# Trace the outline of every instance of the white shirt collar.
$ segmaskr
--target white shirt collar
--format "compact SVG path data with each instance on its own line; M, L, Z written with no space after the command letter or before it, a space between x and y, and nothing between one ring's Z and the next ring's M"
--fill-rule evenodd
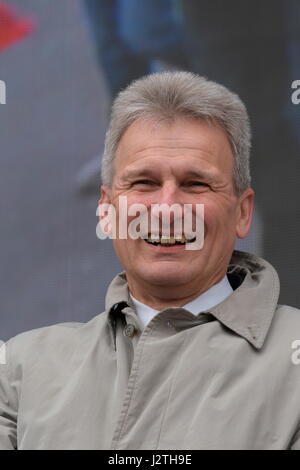
M196 298L184 305L182 307L189 311L195 315L198 315L200 312L205 311L220 303L231 294L233 290L228 280L227 274L223 279L203 293ZM145 327L151 320L159 311L152 308L147 305L142 303L136 299L130 294L132 300L136 310L138 316L142 322Z

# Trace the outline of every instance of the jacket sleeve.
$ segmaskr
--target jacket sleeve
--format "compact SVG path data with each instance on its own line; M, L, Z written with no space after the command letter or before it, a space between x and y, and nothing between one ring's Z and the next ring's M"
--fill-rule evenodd
M10 374L11 365L10 363L9 346L9 342L1 345L0 377L0 450L12 450L17 449L17 396L15 388L13 386Z

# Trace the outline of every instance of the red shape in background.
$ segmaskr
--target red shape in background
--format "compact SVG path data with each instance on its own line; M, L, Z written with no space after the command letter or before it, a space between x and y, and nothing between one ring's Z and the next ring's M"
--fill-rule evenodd
M19 41L23 39L27 36L34 30L35 26L35 22L30 18L18 17L14 9L2 2L0 2L0 51L5 49L14 43Z

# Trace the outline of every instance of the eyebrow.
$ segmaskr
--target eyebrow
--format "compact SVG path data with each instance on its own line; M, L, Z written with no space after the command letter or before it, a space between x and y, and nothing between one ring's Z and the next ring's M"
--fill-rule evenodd
M139 169L134 169L126 170L123 175L123 178L133 179L137 177L153 177L157 176L157 172L155 169L151 168L143 168ZM211 180L216 178L217 176L215 172L214 171L198 170L189 170L183 175L186 177L198 178L202 179Z
M218 175L214 172L216 171L198 170L188 170L186 174L187 177L197 178L209 180L215 179L217 176Z
M136 168L138 169L133 169L125 170L123 177L126 178L132 179L136 177L147 176L154 176L155 174L155 172L150 168L142 168L140 169Z

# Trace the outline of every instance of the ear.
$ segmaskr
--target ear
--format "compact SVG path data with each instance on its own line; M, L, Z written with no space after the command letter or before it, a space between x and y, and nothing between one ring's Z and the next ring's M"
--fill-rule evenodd
M252 188L247 188L241 196L240 196L238 204L238 208L236 226L236 236L241 239L246 237L250 229L252 220L254 204L254 192Z
M111 202L111 189L106 185L102 185L100 191L100 198L98 201L98 205L103 204L110 204Z

